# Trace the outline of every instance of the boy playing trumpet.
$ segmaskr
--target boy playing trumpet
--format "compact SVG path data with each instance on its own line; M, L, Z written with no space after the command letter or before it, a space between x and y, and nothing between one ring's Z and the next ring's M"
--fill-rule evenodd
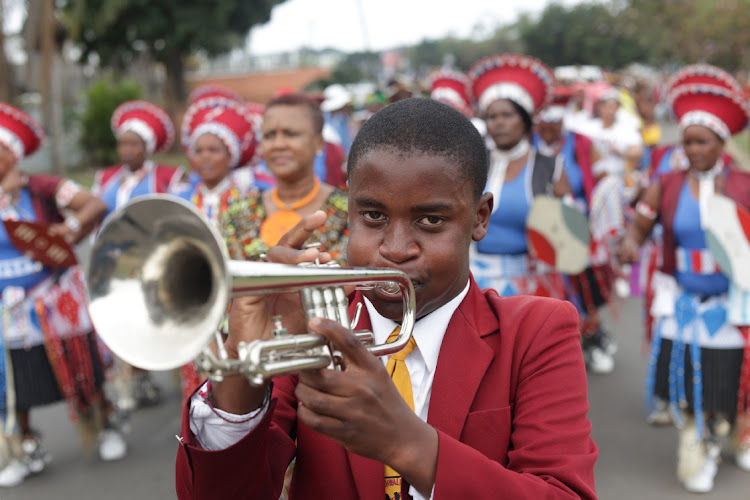
M344 370L313 370L274 379L267 387L253 388L244 377L234 377L196 392L185 409L177 461L178 498L278 498L287 464L297 457L290 498L406 498L488 498L501 492L507 498L595 498L593 470L598 451L590 435L586 380L575 309L569 302L531 297L500 298L494 290L479 290L469 271L469 245L485 236L492 207L492 194L483 193L487 176L487 158L483 140L469 120L455 110L434 100L414 98L391 104L368 119L353 142L349 158L349 266L391 268L405 272L414 283L418 317L411 346L383 361L371 355L349 330L329 320L314 319L306 326L329 339L343 355ZM270 337L278 302L273 296L235 298L226 348L236 358L238 342ZM357 328L371 329L377 343L385 343L402 318L401 297L377 289L350 296L351 307L365 303ZM309 235L324 222L322 212L304 218L267 256L273 262L296 263L331 259L314 249L299 250ZM285 326L294 331L293 318L284 317Z

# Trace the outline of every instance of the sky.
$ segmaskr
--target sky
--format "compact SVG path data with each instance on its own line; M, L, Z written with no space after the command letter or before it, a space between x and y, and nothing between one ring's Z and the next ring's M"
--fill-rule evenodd
M495 27L513 22L522 13L538 14L552 0L459 0L455 3L441 0L287 0L273 8L270 22L252 30L248 39L248 50L255 55L289 51L304 47L319 49L331 47L347 52L388 49L401 45L415 44L426 38L433 39L451 35L461 37L480 36L491 33ZM19 29L24 13L19 7L21 0L0 0L5 6L4 26L7 32ZM581 0L555 0L564 5L573 5Z
M431 39L439 38L452 34L462 38L491 32L495 27L513 22L523 12L534 14L541 12L551 0L461 0L454 2L436 0L287 0L273 9L271 20L267 24L253 29L249 37L249 49L252 54L266 54L292 50L302 47L317 49L332 47L348 52L367 50L382 50L405 44L415 44L426 38ZM559 4L572 5L580 0L556 0Z

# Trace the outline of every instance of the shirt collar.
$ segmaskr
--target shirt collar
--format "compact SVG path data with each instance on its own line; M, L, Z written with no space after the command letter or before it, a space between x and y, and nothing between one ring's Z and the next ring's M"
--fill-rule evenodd
M416 322L412 333L417 345L417 349L422 356L430 373L435 371L442 341L450 321L454 313L469 291L469 281L464 288L455 298ZM380 344L385 343L390 334L399 324L380 315L368 299L364 298L376 343Z

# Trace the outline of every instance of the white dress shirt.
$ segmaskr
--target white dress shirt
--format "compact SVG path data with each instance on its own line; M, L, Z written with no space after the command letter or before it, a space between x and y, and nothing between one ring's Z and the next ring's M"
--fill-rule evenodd
M442 341L452 316L469 291L469 282L455 298L416 322L412 334L416 342L416 348L406 357L405 362L411 378L415 412L423 421L427 421L432 385ZM236 443L251 431L262 419L266 412L267 405L251 419L252 414L234 415L216 409L226 419L243 423L231 423L215 414L207 405L201 393L206 391L204 387L192 397L190 408L190 428L203 448L207 450L217 450L226 448ZM376 343L384 343L398 324L380 315L369 301L365 300ZM426 500L412 485L409 493L416 500ZM383 364L387 364L387 358L382 358Z

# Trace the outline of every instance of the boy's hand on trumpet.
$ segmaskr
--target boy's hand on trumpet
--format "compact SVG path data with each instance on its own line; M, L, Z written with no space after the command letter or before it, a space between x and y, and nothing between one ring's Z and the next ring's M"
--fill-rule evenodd
M255 340L271 338L273 327L273 316L283 316L283 326L291 333L306 333L306 319L297 293L279 293L277 294L240 296L233 299L229 319L229 333L224 345L230 358L238 358L237 346L241 342L249 343ZM331 255L314 248L302 248L313 232L324 224L326 216L323 211L318 211L305 217L281 238L277 246L271 249L265 257L265 261L295 265L307 262L316 262L325 263L331 261ZM214 385L212 392L213 404L218 408L234 414L244 414L260 407L264 399L267 387L252 387L244 377L239 375L226 378L222 383Z
M299 403L297 413L299 419L312 429L333 439L352 452L387 464L397 471L419 491L428 496L434 483L438 448L438 435L435 429L420 419L406 403L389 376L381 360L371 354L360 340L348 329L331 320L315 318L310 321L311 330L326 337L342 354L344 367L342 371L323 369L301 371L295 393Z

